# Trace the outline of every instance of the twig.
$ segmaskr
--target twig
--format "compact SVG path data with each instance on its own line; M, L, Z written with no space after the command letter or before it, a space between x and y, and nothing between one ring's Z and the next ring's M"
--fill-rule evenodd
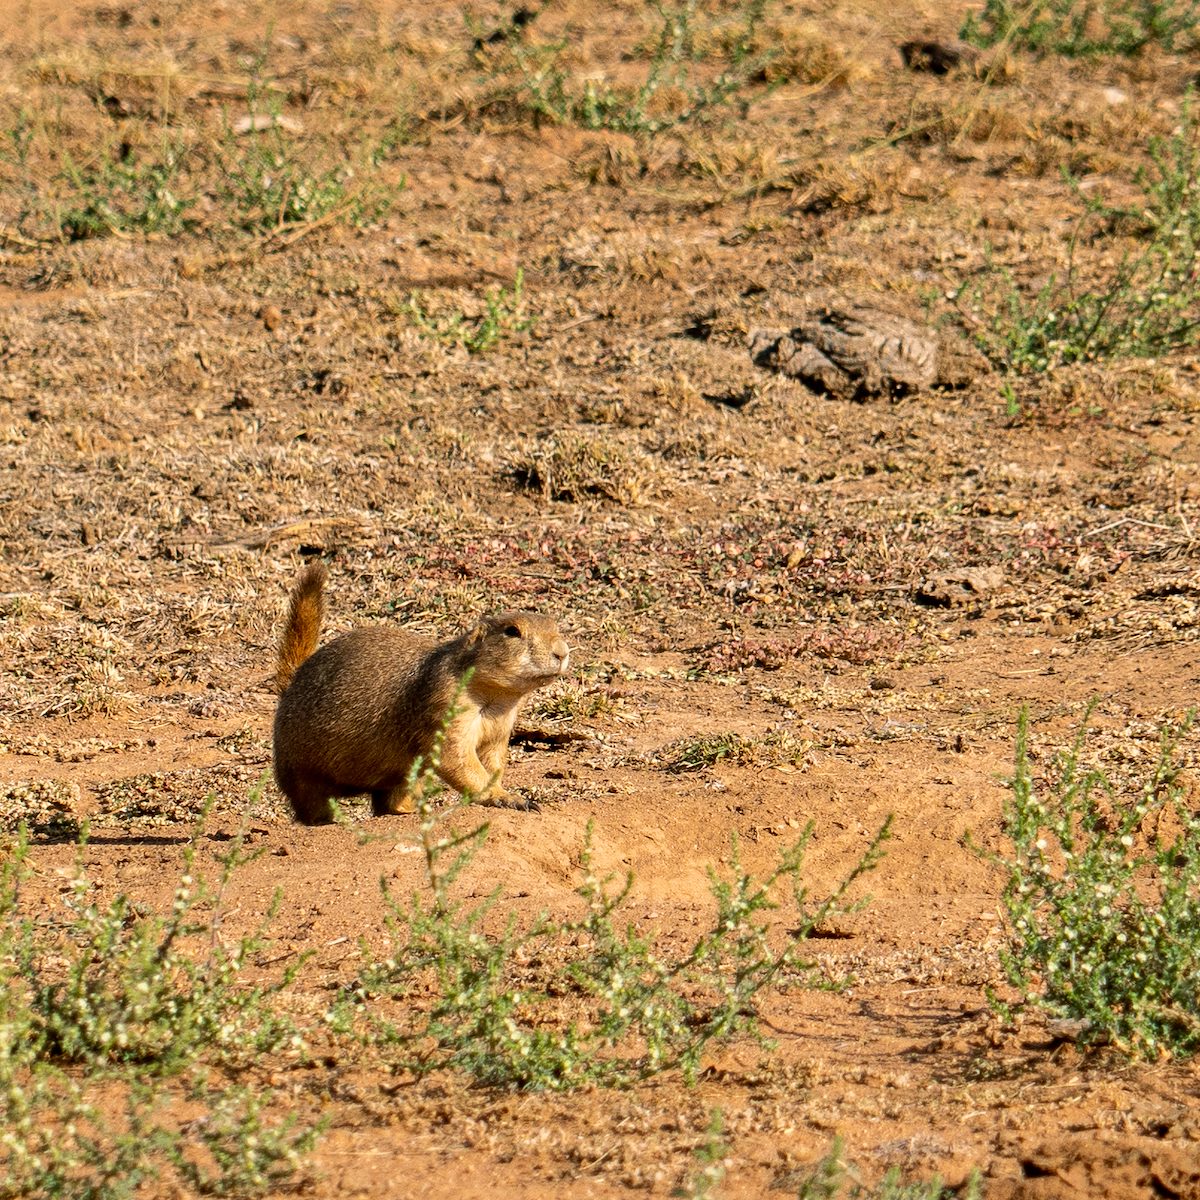
M315 219L301 224L275 228L259 236L246 248L224 254L181 262L181 270L185 277L193 278L207 271L248 261L260 253L270 253L285 249L314 231L340 218L354 205L356 197Z
M561 333L581 326L590 322L601 318L602 314L598 312L592 312L584 315L563 325L558 326L556 332Z
M1123 517L1107 523L1085 533L1083 537L1093 537L1110 530L1126 524L1172 532L1174 527L1130 517Z
M0 240L28 249L40 249L47 245L55 244L55 239L30 239L5 227L0 227Z

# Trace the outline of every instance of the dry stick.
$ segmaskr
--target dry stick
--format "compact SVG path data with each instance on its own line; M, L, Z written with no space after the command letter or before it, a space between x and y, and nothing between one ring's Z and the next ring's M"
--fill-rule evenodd
M1089 531L1085 532L1084 537L1093 537L1099 534L1124 525L1133 525L1170 532L1174 532L1174 527L1130 517L1124 517L1109 522Z
M1176 504L1176 513L1182 525L1186 535L1190 541L1193 537L1193 533L1191 525L1183 511L1182 506L1182 495L1180 495Z
M558 326L556 332L560 333L568 331L581 326L590 322L601 318L603 314L597 312L593 312L580 317L563 325Z
M320 217L302 224L274 229L260 236L246 249L213 256L184 264L183 273L192 278L206 271L247 261L260 253L270 253L285 249L317 229L338 219L353 206L355 199L351 199Z
M40 249L45 246L57 244L57 239L48 238L33 240L4 227L0 227L0 240L23 248L34 249Z

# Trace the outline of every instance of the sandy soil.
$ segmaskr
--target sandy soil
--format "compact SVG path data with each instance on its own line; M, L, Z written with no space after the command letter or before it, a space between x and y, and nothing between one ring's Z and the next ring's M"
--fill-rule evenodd
M203 797L217 799L199 850L203 866L244 822L263 854L235 877L228 910L249 928L281 889L271 953L315 952L300 986L311 999L354 975L356 938L381 936L380 877L401 891L419 883L412 818L353 816L352 828L296 827L270 784L246 811L270 760L272 650L288 588L307 555L331 560L329 631L392 621L447 635L491 608L534 607L557 615L575 648L572 680L534 699L521 725L580 738L519 741L508 776L541 810L499 812L463 887L522 917L575 912L580 846L591 821L599 866L635 873L629 916L667 944L683 941L710 906L706 867L728 861L732 835L757 873L812 820L805 876L816 893L837 883L889 813L895 829L864 906L813 945L817 960L854 980L841 994L794 988L760 997L771 1050L743 1040L714 1052L694 1088L669 1073L635 1089L551 1095L497 1092L446 1073L415 1082L338 1055L271 1074L285 1106L330 1120L302 1183L307 1196L665 1196L694 1178L713 1109L725 1116L724 1197L788 1194L837 1137L868 1184L892 1167L959 1188L977 1168L990 1198L1200 1196L1200 1077L1192 1064L1135 1064L1053 1040L1036 1017L1004 1029L985 1006L1004 935L997 876L962 840L996 848L1018 710L1028 705L1040 770L1096 701L1089 752L1124 788L1155 760L1159 730L1197 697L1200 362L1187 353L1005 379L978 355L951 296L995 258L1033 284L1061 265L1077 204L1057 172L1064 163L1117 193L1128 188L1148 133L1170 131L1195 63L1163 54L1075 63L1019 57L993 78L906 71L896 47L911 34L952 37L962 13L922 4L785 5L778 16L794 70L761 104L650 139L545 122L502 102L459 14L439 5L237 6L170 2L74 9L39 0L4 32L0 90L9 127L32 106L47 180L55 144L81 156L124 137L143 147L163 129L213 131L244 110L248 63L261 49L290 120L346 142L401 119L404 132L375 168L395 203L379 220L301 222L284 238L228 231L214 199L195 231L57 241L16 194L23 174L10 153L0 276L0 775L7 821L56 801L94 821L83 862L104 893L163 898ZM959 377L907 396L837 401L754 365L746 346L753 328L786 328L814 291L882 298L938 328ZM602 31L582 6L550 5L537 24L572 35L572 70L635 68L615 55L648 20L626 2ZM432 333L457 313L476 319L521 270L521 302L483 353ZM681 739L722 734L746 738L745 761L671 771ZM50 902L77 854L71 842L39 835L31 857ZM997 568L986 589L936 600L929 581L966 568ZM475 7L480 29L498 27L499 9Z

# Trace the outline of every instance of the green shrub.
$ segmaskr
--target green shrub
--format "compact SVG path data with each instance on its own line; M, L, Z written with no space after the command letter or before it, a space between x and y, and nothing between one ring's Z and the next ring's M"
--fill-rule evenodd
M1200 9L1195 0L1016 0L987 0L982 12L968 14L959 34L966 40L984 47L1002 44L1040 54L1084 56L1111 54L1131 55L1154 43L1169 53L1192 46Z
M320 1129L270 1112L270 1094L231 1081L231 1075L261 1052L299 1044L296 1030L276 1010L277 995L290 983L299 963L270 985L245 986L239 972L260 944L261 930L226 949L220 936L222 896L233 872L247 861L239 838L222 857L220 881L210 888L195 868L195 839L186 849L184 871L167 914L150 913L121 893L101 907L83 871L76 874L63 914L32 909L23 895L29 841L24 833L4 848L0 869L0 1197L65 1195L107 1200L134 1196L150 1180L186 1182L205 1193L258 1193L292 1176ZM178 1115L180 1099L198 1116L186 1123Z
M186 212L195 200L180 194L181 163L185 155L182 146L164 139L157 152L143 158L127 148L78 164L67 154L53 186L66 193L56 210L56 223L65 239L76 240L119 233L178 234L190 225Z
M183 1084L182 1098L203 1114L185 1124L167 1115L176 1095L164 1089L161 1080L120 1072L80 1082L55 1067L31 1062L27 1057L0 1055L0 1198L78 1197L87 1200L124 1200L145 1194L179 1194L179 1184L189 1184L203 1195L254 1195L279 1187L293 1176L320 1133L319 1125L302 1125L294 1115L264 1120L271 1093L232 1085L201 1070ZM169 1185L169 1192L144 1191L154 1180ZM93 1100L103 1088L103 1112Z
M184 848L185 867L167 915L147 911L120 892L107 906L95 903L94 886L80 867L65 903L68 916L43 923L18 912L11 914L0 937L0 957L13 971L6 979L8 997L31 1022L28 1032L40 1060L98 1065L130 1062L165 1073L177 1072L202 1056L240 1059L279 1048L296 1034L289 1023L276 1016L270 1002L292 982L298 963L269 986L244 986L238 980L244 965L261 947L261 933L274 915L277 898L256 934L240 938L231 950L214 934L220 923L220 898L233 872L247 861L238 842L221 860L222 873L215 890L196 872L194 843ZM19 893L14 889L9 900L14 905Z
M153 147L140 149L128 141L102 145L96 152L78 158L53 146L53 167L43 172L35 169L32 159L34 144L49 139L44 128L23 110L0 142L0 159L12 169L14 195L21 197L17 224L42 238L75 241L118 234L178 235L195 224L187 212L196 203L185 179L185 166L191 156L181 141L163 136Z
M392 948L382 960L367 951L355 995L395 999L401 1015L391 1019L377 1002L364 1015L370 1040L401 1053L396 1065L418 1073L451 1066L492 1085L568 1089L590 1083L619 1087L670 1069L679 1069L688 1081L696 1079L706 1047L742 1033L758 1033L755 996L774 985L826 986L804 953L807 935L833 915L852 910L843 897L855 881L878 863L891 826L885 823L855 866L827 898L812 905L799 877L811 825L764 880L756 880L741 868L735 843L727 878L710 875L715 910L707 927L684 954L670 955L631 924L620 928L614 916L632 887L632 878L599 877L593 868L589 835L581 854L583 915L576 921L554 922L543 916L522 931L511 917L497 934L484 932L499 892L475 903L456 898L452 885L484 844L488 826L442 836L427 800L418 804L427 888L401 903L382 882ZM790 936L776 949L766 914L777 908L776 892L791 889ZM350 997L331 1018L343 1030L354 1027L361 1018ZM565 1019L559 999L567 995L584 1004L585 1019ZM520 965L531 960L550 965L536 987Z
M1071 238L1066 276L1052 275L1032 299L1026 297L1005 271L991 273L1002 285L999 294L985 285L968 293L982 313L981 347L996 363L1023 371L1042 371L1067 363L1125 357L1151 357L1195 342L1200 331L1200 160L1194 116L1188 103L1179 130L1169 139L1153 139L1149 145L1150 167L1139 170L1136 179L1143 192L1143 202L1126 208L1113 207L1098 197L1083 197L1078 180L1066 173L1067 184L1084 206ZM1132 233L1141 241L1089 284L1081 280L1080 247L1109 241L1115 232Z
M592 130L605 129L651 136L693 121L736 98L745 103L771 89L764 72L775 51L758 48L760 29L769 0L738 0L730 15L718 15L698 0L679 0L671 4L656 2L651 5L661 22L651 47L640 47L630 56L645 62L645 72L637 84L617 85L591 79L580 82L571 79L559 64L567 42L531 46L510 33L506 45L514 81L510 90L511 98L535 116ZM712 66L701 78L701 65L707 60Z
M252 84L247 95L251 126L240 135L228 127L214 154L221 179L217 189L235 224L245 230L267 232L321 220L338 211L347 224L363 223L383 217L391 203L388 196L366 182L355 184L355 171L350 161L316 143L303 141L288 130L276 103L265 105L258 87ZM378 148L367 154L373 166Z
M1200 1048L1200 819L1187 808L1178 775L1177 743L1191 722L1164 731L1157 763L1135 795L1120 795L1100 771L1085 768L1081 760L1086 738L1086 720L1069 749L1057 756L1045 784L1036 783L1030 766L1027 712L1018 722L1015 765L1003 816L1003 831L1012 853L988 856L1006 875L1003 896L1009 939L1000 957L1007 978L1025 1000L1054 1016L1077 1022L1084 1043L1109 1042L1135 1056L1188 1055Z

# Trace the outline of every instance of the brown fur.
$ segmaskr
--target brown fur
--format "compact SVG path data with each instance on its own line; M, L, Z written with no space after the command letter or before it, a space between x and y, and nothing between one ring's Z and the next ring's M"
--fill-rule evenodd
M566 672L570 650L550 617L528 612L505 612L485 618L470 631L441 644L400 629L370 626L343 634L312 654L318 639L325 571L308 567L296 583L278 653L277 679L288 681L277 708L274 729L275 776L300 822L318 824L332 820L331 799L370 792L375 815L413 811L408 785L413 762L420 756L449 786L487 804L505 804L511 798L501 785L512 727L525 695ZM437 733L446 726L438 763L430 763ZM452 707L458 710L446 725Z
M324 601L323 590L327 575L325 564L318 561L307 566L301 574L291 593L288 614L278 647L275 680L277 692L281 695L286 691L300 665L315 652L324 616Z

